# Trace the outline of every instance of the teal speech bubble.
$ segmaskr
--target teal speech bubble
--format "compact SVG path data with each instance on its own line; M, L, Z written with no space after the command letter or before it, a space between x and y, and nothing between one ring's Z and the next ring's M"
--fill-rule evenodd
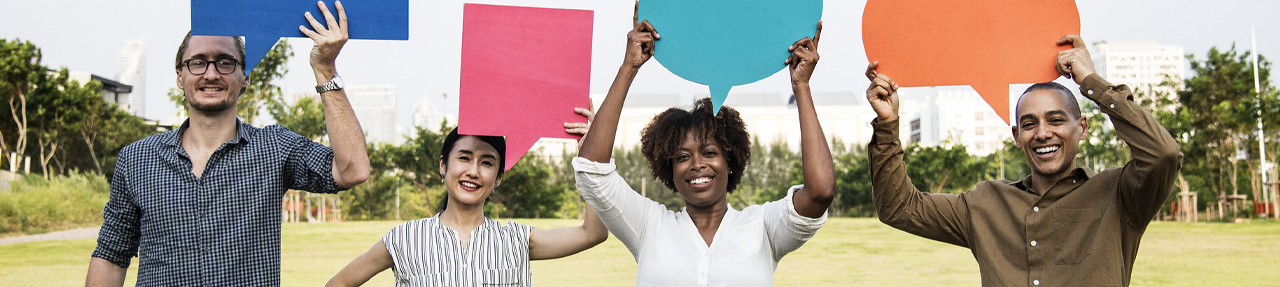
M639 19L649 21L662 37L655 44L654 57L671 72L684 79L709 86L714 106L714 112L718 112L733 86L748 84L766 78L785 68L784 62L791 55L787 48L802 37L812 37L822 13L822 0L641 0L639 10Z

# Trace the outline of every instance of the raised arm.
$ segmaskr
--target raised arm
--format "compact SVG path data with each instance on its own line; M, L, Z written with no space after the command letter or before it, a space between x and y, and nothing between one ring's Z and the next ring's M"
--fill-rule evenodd
M579 156L591 161L599 163L609 163L620 117L621 110L628 92L640 67L652 57L656 40L660 38L659 34L647 20L642 22L638 22L638 0L636 6L636 12L633 17L634 26L627 36L627 45L624 60L594 120L591 124L591 134L584 137Z
M1113 85L1095 73L1093 63L1083 40L1077 35L1068 35L1059 40L1058 45L1070 45L1074 47L1058 53L1057 67L1059 72L1079 84L1083 95L1096 103L1101 111L1110 118L1118 136L1130 146L1131 159L1124 167L1118 183L1120 200L1133 227L1142 229L1152 220L1172 191L1173 183L1180 169L1183 156L1175 140L1154 116L1133 101L1130 89L1123 85Z
M827 210L835 195L835 183L833 162L830 150L816 113L809 84L812 73L819 59L818 46L823 23L819 22L813 38L806 37L793 44L789 49L792 53L785 63L789 66L793 91L799 112L803 177L804 186L793 195L793 203L797 212L806 217L815 218L821 217Z
M345 188L350 188L367 180L371 169L366 149L364 134L343 89L329 90L320 95L323 107L326 128L334 154L332 173L335 183ZM348 38L347 18L342 4L339 0L335 4L338 14L336 20L323 2L316 2L323 14L327 24L320 24L309 12L304 15L311 24L311 30L300 25L299 29L316 42L310 53L310 62L318 86L327 83L337 75L335 64L336 58Z
M375 275L393 266L393 261L389 252L384 242L380 240L376 243L367 251L356 258L341 270L325 284L329 287L340 286L359 286L365 283Z
M537 260L552 259L572 255L595 246L605 241L608 237L608 230L597 214L595 208L588 203L584 208L585 212L583 224L579 226L567 227L546 230L534 228L531 232L529 240L529 252L530 260ZM574 111L588 117L588 123L565 123L566 133L581 135L585 137L588 133L590 123L594 121L594 113L590 109L578 108Z
M867 98L877 116L873 123L873 136L868 148L874 202L877 214L881 221L895 228L920 236L957 245L968 247L968 214L964 204L963 195L941 194L930 194L919 191L911 182L902 159L904 154L898 134L899 126L897 84L887 76L876 72L877 62L872 62L865 73L872 82L866 93Z

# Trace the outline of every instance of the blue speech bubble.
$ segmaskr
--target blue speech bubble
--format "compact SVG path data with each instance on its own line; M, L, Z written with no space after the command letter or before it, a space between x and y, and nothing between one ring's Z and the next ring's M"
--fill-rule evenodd
M307 37L297 28L301 26L312 28L304 16L308 10L319 23L326 23L323 14L318 7L315 0L191 0L191 23L193 35L228 36L244 36L246 44L246 75L255 67L281 37ZM408 40L408 0L348 0L343 2L348 20L348 39ZM326 0L327 7L336 19L338 13L333 3Z
M747 84L766 78L785 68L784 62L790 55L788 48L799 39L813 36L822 13L822 0L641 0L639 10L639 19L649 21L662 37L655 44L654 57L667 69L684 79L709 86L714 106L714 112L718 112L733 86Z

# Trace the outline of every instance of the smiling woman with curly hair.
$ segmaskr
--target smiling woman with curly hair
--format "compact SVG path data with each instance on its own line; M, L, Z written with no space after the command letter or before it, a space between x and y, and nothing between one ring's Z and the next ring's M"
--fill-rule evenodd
M594 207L607 228L622 241L637 260L637 286L759 286L771 284L778 260L810 239L825 222L827 209L834 196L834 171L831 155L813 106L809 80L818 59L817 48L821 27L819 22L814 38L804 37L789 48L793 52L787 60L799 114L804 184L791 187L784 198L759 205L751 205L739 210L729 205L727 195L742 181L751 153L749 135L741 118L733 108L723 107L715 114L710 99L699 100L691 111L673 107L655 117L642 132L642 150L653 176L682 197L685 208L677 213L638 194L619 176L611 160L613 143L626 94L639 68L651 57L659 34L646 20L636 24L630 33L624 62L583 143L579 155L573 162L578 189L585 200Z
M653 177L659 179L665 186L673 191L677 190L673 174L674 164L680 156L682 142L692 133L691 139L697 144L713 144L722 148L729 171L727 185L727 192L732 192L740 182L746 166L751 156L751 141L744 122L737 111L729 107L722 107L718 116L713 116L711 98L704 98L697 102L692 111L673 107L656 116L642 132L641 150L647 161Z

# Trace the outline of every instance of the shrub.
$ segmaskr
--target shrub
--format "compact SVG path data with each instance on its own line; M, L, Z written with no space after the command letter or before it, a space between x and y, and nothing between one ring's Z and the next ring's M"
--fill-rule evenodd
M103 208L109 197L109 183L103 176L90 174L73 174L66 176L56 176L50 180L46 180L36 175L27 175L20 179L12 181L10 190L0 192L0 235L7 235L41 233L72 228L102 224Z

